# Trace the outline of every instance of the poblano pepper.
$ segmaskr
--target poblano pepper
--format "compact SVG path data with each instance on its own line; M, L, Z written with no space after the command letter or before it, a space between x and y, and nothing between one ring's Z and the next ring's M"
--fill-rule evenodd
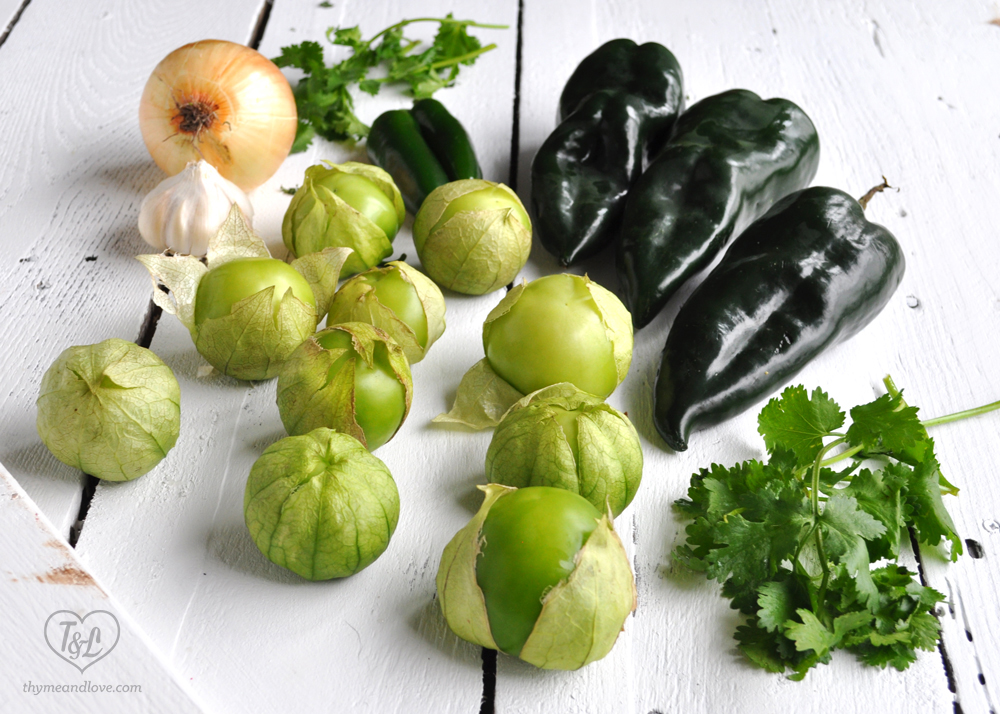
M411 110L394 110L383 113L374 121L367 139L367 151L371 161L389 173L401 191L407 210L416 213L426 196L437 187L459 179L482 178L482 173L469 136L457 119L439 102L433 99L416 100Z
M532 163L532 202L535 231L544 247L566 266L597 253L616 235L628 190L641 173L644 163L666 139L684 104L681 69L673 53L655 42L638 45L629 39L617 39L603 45L582 61L564 87L559 104L558 126L539 149Z
M694 274L708 266L729 240L769 209L776 200L808 185L816 173L819 157L819 139L810 118L796 105L782 98L764 100L748 90L732 90L701 100L685 112L676 122L668 143L629 191L618 245L617 268L625 299L636 327L643 327L656 316L679 287Z
M860 203L837 188L814 187L785 196L735 240L720 262L683 304L670 330L662 355L654 393L654 420L657 430L673 450L685 450L691 430L721 422L747 409L791 378L822 350L855 335L883 309L903 277L905 262L900 246L889 230L866 220Z

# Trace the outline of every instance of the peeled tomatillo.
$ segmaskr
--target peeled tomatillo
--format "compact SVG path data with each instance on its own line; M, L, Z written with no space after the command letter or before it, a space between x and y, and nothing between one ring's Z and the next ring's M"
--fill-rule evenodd
M312 288L302 275L288 264L276 259L260 257L249 257L235 259L218 266L207 272L199 281L195 301L195 324L199 326L206 320L228 316L236 303L265 289L273 286L272 302L275 316L287 291L291 290L294 297L315 308L316 302Z
M425 310L413 285L405 280L397 269L393 271L372 271L358 276L358 280L363 280L373 287L378 301L393 311L414 333L421 348L427 347L428 330Z
M567 274L544 276L529 283L508 311L484 325L483 338L484 350L490 365L497 374L523 394L560 382L569 382L586 392L604 398L612 393L620 381L613 346L599 308L583 277Z
M574 559L597 525L601 515L590 503L575 493L550 487L531 487L517 490L500 499L492 506L482 526L482 550L476 565L476 577L485 599L491 632L498 647L509 654L518 655L532 631L542 609L542 600L546 592L568 577L575 567Z

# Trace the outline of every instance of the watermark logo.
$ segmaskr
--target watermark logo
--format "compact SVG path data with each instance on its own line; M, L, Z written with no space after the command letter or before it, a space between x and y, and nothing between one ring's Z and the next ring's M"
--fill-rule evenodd
M61 610L51 614L45 624L44 633L46 642L56 655L75 667L82 673L88 668L108 655L117 644L120 636L120 628L117 618L110 612L103 610L92 611L81 617L76 612Z

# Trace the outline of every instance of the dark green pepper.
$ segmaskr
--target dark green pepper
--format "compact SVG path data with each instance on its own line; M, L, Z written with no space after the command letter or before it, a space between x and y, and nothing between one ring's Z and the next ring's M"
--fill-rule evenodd
M816 173L819 157L819 140L811 120L798 106L784 99L764 100L747 90L733 90L703 99L678 118L668 143L630 190L622 222L617 268L625 299L636 327L644 326L656 316L679 287L693 275L709 265L726 243L762 214L780 197L807 186Z
M903 277L905 262L901 248L888 229L867 221L860 203L837 188L814 187L784 197L734 241L724 257L682 306L670 330L662 355L654 393L654 420L657 430L673 450L685 450L692 429L718 423L747 409L791 378L822 350L856 334L883 309Z
M682 73L674 54L656 42L639 45L625 38L607 42L582 61L565 86L560 99L558 125L537 152L532 164L532 203L535 232L545 248L565 266L598 253L616 235L628 190L641 173L645 161L666 139L678 115L683 109Z
M465 130L439 101L432 99L416 100L411 110L394 110L383 113L373 123L367 139L367 150L371 161L390 174L400 190L407 209L412 213L416 213L426 196L437 187L459 179L482 178L482 173L471 142Z

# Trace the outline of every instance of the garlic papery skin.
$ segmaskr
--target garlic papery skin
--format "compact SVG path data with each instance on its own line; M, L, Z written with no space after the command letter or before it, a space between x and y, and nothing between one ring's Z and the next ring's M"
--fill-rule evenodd
M211 164L202 160L197 162L189 162L183 171L163 181L146 196L141 205L138 222L140 233L146 242L160 251L168 250L180 254L188 254L200 257L206 254L209 241L217 232L229 214L233 204L238 205L248 222L252 221L253 211L249 198L239 187L222 176Z

